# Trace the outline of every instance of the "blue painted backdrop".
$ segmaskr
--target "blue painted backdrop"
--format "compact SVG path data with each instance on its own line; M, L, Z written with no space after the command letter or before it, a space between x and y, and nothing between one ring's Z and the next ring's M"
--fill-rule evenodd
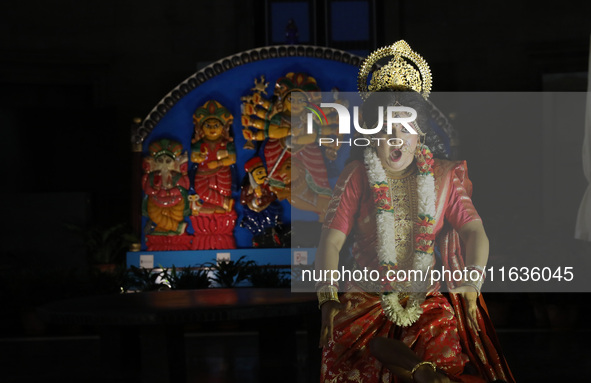
M235 232L237 248L251 248L251 233L238 225L242 217L242 207L239 202L239 187L245 175L243 164L258 152L242 149L245 142L241 132L242 128L240 121L241 109L241 97L251 94L255 79L264 75L269 84L266 92L272 96L275 81L289 72L304 72L314 77L323 92L328 92L335 87L344 92L357 92L356 84L358 67L340 62L310 57L282 57L253 62L233 68L214 77L199 86L179 100L156 125L143 143L143 151L146 156L148 144L163 137L181 142L185 150L190 151L190 142L194 129L192 118L194 111L210 99L216 100L230 110L234 117L232 132L237 150L237 163L234 167L235 187L233 195L238 216ZM313 213L292 209L287 201L283 201L283 222L292 222L292 220L315 221L319 218ZM333 184L348 155L348 147L345 146L339 153L339 158L333 163L328 163L329 175ZM142 227L146 224L147 218L143 216ZM142 248L145 249L145 241L142 237ZM187 230L192 233L190 223Z

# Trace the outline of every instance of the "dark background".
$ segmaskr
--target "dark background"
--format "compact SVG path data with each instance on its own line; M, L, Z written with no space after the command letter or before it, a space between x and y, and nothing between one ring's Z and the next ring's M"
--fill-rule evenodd
M165 94L201 67L229 55L267 44L265 0L218 1L160 0L124 1L106 0L25 0L4 2L0 8L0 146L2 213L0 217L0 271L9 273L26 268L82 267L85 263L81 242L63 227L64 223L109 226L121 222L130 224L131 174L130 130L134 116L143 118ZM435 92L514 92L554 90L586 91L591 27L591 2L584 0L566 2L528 1L494 2L459 1L375 0L375 20L370 20L371 46L353 45L353 51L369 51L403 38L427 60L432 68ZM579 109L578 123L543 128L523 121L508 134L500 127L456 115L463 156L467 160L475 187L474 199L491 240L491 257L506 261L524 255L560 259L586 259L591 252L589 243L573 240L576 211L586 185L581 166L581 143L584 128L583 111ZM513 328L535 324L553 328L577 325L588 330L580 301L587 296L533 296L513 295L489 301L496 326ZM325 1L314 2L317 45L327 45ZM564 362L556 367L557 374L581 368L566 352ZM522 337L505 336L506 349L518 356ZM523 369L535 370L540 360L552 362L546 354L524 363ZM543 335L530 345L545 349L547 336ZM570 344L576 352L579 333L572 333ZM565 343L564 338L554 338L554 351ZM39 294L46 286L41 286L29 294ZM539 313L539 301L549 312ZM575 269L583 279L586 270ZM531 304L523 310L524 300Z

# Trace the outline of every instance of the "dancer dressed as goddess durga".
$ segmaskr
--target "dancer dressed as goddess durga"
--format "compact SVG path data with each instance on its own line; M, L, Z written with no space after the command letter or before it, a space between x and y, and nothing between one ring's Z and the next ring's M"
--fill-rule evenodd
M377 145L361 148L358 156L353 155L338 181L328 207L316 260L316 268L321 271L339 269L339 253L348 237L352 237L353 267L360 269L422 271L435 267L444 267L450 270L468 270L480 277L446 285L427 285L411 280L375 285L370 281L352 282L340 286L329 281L316 284L322 318L320 344L323 348L321 382L473 382L514 381L502 354L480 292L488 256L489 244L481 220L470 199L472 189L465 162L441 160L440 141L425 119L425 107L431 87L431 76L427 63L402 40L371 54L361 66L358 88L364 101L361 111L366 129L375 127L378 121L377 108L392 105L402 105L414 108L419 115L411 127L419 134L413 134L401 124L394 124L391 136L403 139L403 146ZM372 72L375 62L390 57L387 64ZM442 293L446 286L451 293Z

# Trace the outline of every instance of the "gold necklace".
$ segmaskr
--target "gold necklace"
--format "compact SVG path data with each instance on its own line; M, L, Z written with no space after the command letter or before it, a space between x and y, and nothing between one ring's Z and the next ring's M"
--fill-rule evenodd
M414 252L414 246L415 226L418 214L418 205L416 167L415 171L407 172L406 177L397 179L387 177L390 197L394 211L394 217L396 249L396 254L400 268L407 269L412 268Z

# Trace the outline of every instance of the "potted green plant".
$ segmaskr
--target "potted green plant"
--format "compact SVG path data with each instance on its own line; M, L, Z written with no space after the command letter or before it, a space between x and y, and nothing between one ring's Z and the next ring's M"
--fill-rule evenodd
M211 279L221 287L229 288L238 286L242 282L247 281L252 272L252 271L256 264L253 260L245 261L246 256L242 255L238 260L231 260L221 261L214 263L208 263L203 265L214 271L214 275Z
M169 274L168 279L171 285L172 289L204 289L209 287L211 283L208 270L202 267L195 267L193 268L189 267L181 269L178 269L173 265Z
M126 250L134 243L138 242L135 236L126 231L126 225L121 223L105 228L98 226L93 226L89 228L83 228L79 226L67 224L66 227L79 235L83 241L86 253L88 264L94 269L105 272L113 272L117 267L123 263Z
M132 265L129 270L124 290L129 290L129 289L143 292L150 291L161 291L170 289L170 286L168 269L162 268L149 269L145 268L139 268Z

